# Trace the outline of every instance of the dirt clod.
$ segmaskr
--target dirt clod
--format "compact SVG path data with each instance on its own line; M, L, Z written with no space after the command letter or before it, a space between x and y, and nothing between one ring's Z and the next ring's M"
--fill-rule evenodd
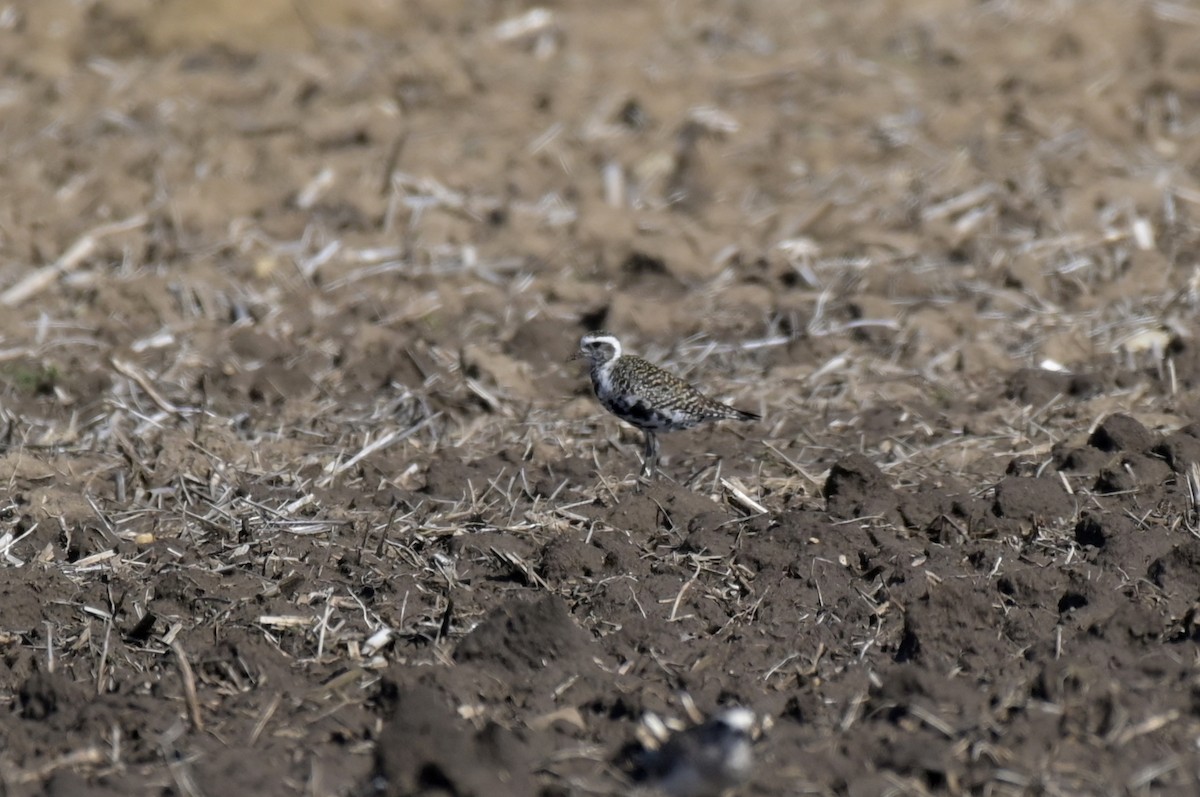
M1089 444L1105 452L1120 452L1143 453L1149 450L1154 444L1154 437L1148 429L1135 419L1127 415L1117 414L1104 419L1090 437Z

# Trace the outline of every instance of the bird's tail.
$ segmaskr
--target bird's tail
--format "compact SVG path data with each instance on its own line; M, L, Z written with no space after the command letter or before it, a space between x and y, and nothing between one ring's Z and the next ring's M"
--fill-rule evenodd
M757 421L761 420L762 416L758 414L736 408L731 408L733 415L733 419L743 421Z

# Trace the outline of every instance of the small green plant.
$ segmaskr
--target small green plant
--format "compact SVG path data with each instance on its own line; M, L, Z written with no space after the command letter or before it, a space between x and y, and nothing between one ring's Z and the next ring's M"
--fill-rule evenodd
M20 392L36 395L46 395L52 392L60 376L58 369L54 366L37 363L14 363L0 369L0 378Z

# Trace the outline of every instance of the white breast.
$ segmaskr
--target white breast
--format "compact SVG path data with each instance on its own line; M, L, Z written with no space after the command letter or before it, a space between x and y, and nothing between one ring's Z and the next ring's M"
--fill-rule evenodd
M611 377L611 373L613 366L613 360L608 362L595 366L591 369L590 374L594 390L597 396L601 401L605 401L611 396L613 389Z

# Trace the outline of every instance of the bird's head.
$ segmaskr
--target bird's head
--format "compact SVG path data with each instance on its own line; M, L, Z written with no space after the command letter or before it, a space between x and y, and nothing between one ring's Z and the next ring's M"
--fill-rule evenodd
M752 710L741 707L732 707L724 710L714 717L712 721L726 729L731 734L744 737L752 737L758 719Z
M592 366L601 365L614 361L622 355L622 348L618 339L610 333L603 331L593 331L582 336L578 350L571 359L586 359Z

